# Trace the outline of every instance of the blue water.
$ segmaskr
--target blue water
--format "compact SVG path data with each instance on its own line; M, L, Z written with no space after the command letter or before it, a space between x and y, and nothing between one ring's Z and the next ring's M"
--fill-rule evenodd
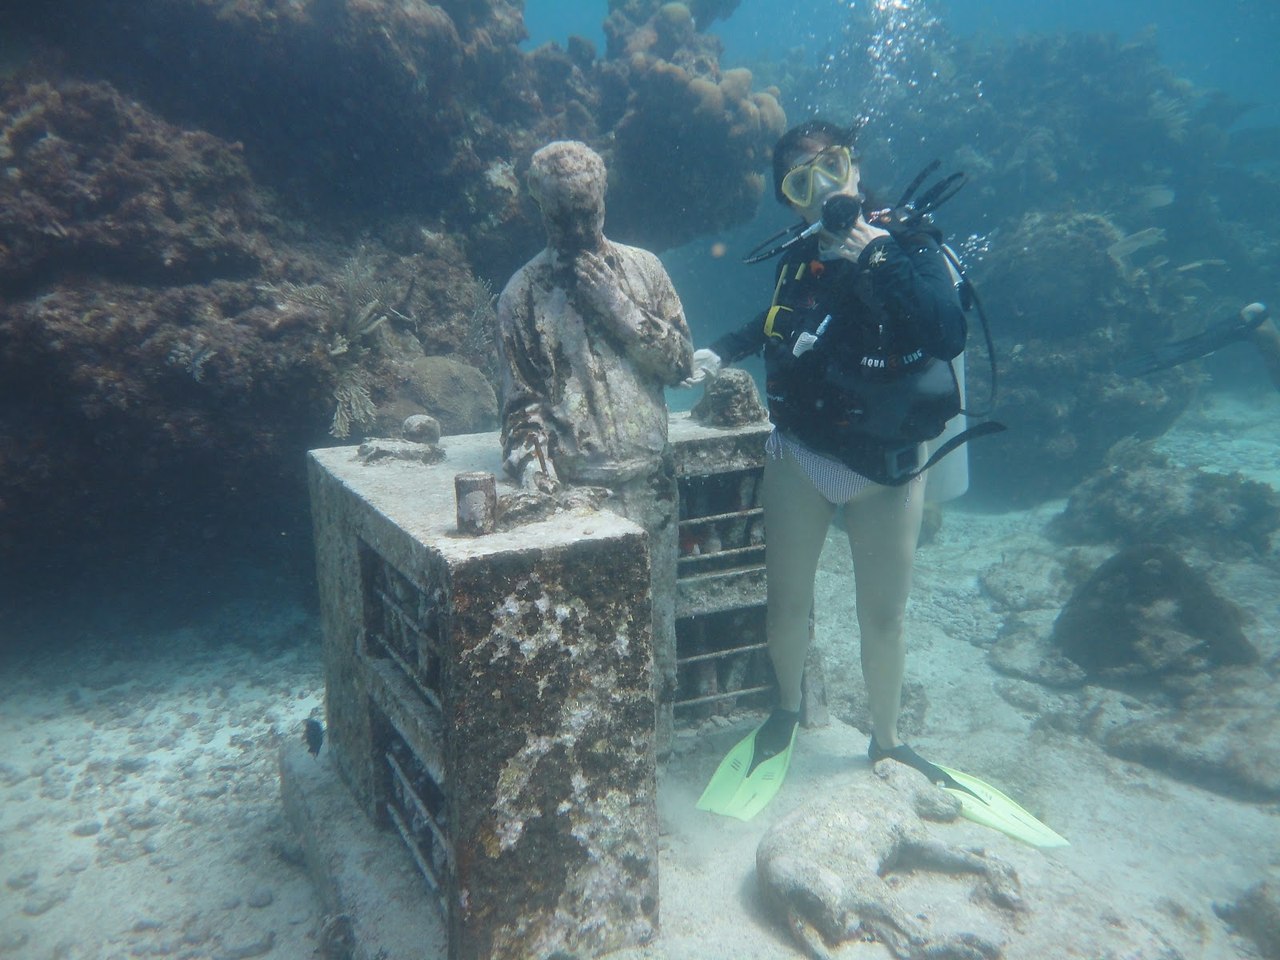
M1128 39L1153 29L1166 62L1179 74L1199 86L1221 90L1260 105L1247 122L1280 122L1280 67L1275 60L1280 47L1280 4L1255 0L1211 4L1200 0L1121 2L1114 0L1078 0L1074 3L964 0L925 5L916 0L900 1L900 6L934 10L955 36L1011 37L1030 32L1082 31L1115 33ZM729 20L716 22L710 29L724 41L726 66L782 56L791 50L816 51L843 19L850 4L844 0L744 0ZM565 4L556 0L527 0L525 17L531 46L550 41L562 42L571 34L588 37L603 51L604 35L600 25L608 10L605 2Z

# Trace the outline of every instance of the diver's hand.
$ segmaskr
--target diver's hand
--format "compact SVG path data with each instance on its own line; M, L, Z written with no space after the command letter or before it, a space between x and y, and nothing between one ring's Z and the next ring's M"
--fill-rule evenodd
M715 379L719 374L722 364L721 358L713 351L705 348L693 351L692 362L693 371L691 376L681 382L681 387L692 387Z
M835 247L840 256L856 262L866 247L876 238L891 236L887 230L870 224L864 217L860 215L848 232L840 237Z

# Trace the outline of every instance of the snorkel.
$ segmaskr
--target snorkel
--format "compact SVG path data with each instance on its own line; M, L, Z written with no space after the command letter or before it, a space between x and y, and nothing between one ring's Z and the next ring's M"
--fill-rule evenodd
M940 167L940 160L935 159L919 172L907 187L894 206L869 214L868 221L891 231L915 228L927 220L933 211L952 198L967 182L967 175L962 171L951 174L932 185L919 197L915 196L923 181Z

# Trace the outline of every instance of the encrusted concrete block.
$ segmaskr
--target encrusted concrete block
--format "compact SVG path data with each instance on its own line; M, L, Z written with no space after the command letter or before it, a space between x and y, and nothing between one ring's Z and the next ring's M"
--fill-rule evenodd
M565 952L590 956L653 938L658 912L653 685L646 539L641 528L607 511L575 510L507 532L469 538L457 534L453 476L462 469L499 472L497 436L486 434L442 440L449 459L439 466L395 461L361 464L350 447L313 451L309 465L324 619L329 739L335 763L370 817L398 833L446 911L450 960L516 960Z
M677 567L677 689L673 706L677 720L696 720L713 713L728 713L740 707L766 708L772 700L773 675L765 653L765 535L761 493L765 438L771 428L767 422L735 427L718 427L699 423L688 414L672 416L669 434L679 486L679 543Z
M677 474L680 478L713 475L736 471L752 471L758 473L763 467L765 442L772 429L772 424L767 421L726 428L699 424L687 413L677 413L670 417L669 440L675 453Z

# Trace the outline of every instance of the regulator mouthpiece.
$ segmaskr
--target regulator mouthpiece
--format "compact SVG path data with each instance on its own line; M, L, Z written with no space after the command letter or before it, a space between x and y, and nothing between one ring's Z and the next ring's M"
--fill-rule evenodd
M852 227L862 212L862 198L858 196L851 196L844 194L838 194L828 199L823 205L821 221L823 228L832 233L844 233Z

